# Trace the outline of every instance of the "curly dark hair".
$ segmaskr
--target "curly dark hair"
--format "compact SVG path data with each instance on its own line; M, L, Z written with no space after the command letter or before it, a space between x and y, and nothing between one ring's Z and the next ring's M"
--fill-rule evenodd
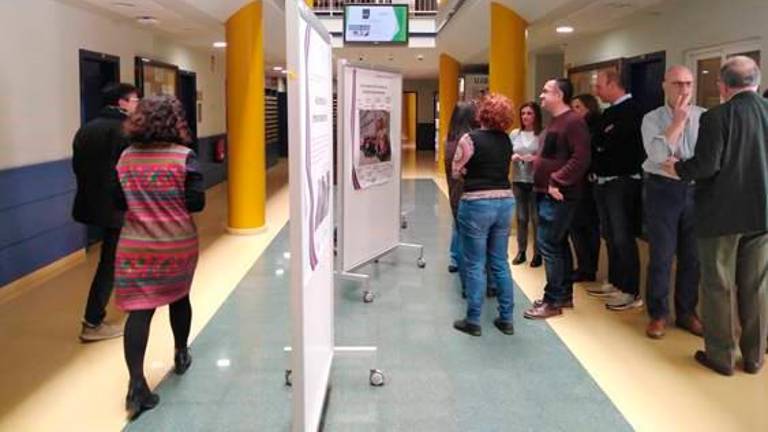
M174 143L188 146L192 141L184 110L181 103L176 97L167 95L151 96L141 100L136 109L128 118L125 123L125 129L131 141L139 144L162 143Z

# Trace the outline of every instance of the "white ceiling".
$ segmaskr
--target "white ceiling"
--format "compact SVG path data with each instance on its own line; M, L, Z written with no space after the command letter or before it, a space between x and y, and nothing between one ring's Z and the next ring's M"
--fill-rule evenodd
M365 48L340 48L333 50L336 57L358 61L361 56L364 63L386 66L401 70L410 78L437 77L439 53L446 52L463 64L482 64L488 61L490 0L464 0L463 5L439 34L436 48L373 47ZM571 40L611 29L625 21L628 17L638 13L652 13L661 3L675 0L494 0L514 10L530 23L528 38L529 49L539 52L558 51ZM161 23L150 27L153 31L167 35L184 44L210 49L213 42L224 39L224 21L250 0L58 0L79 4L134 23L137 16L149 15L158 18ZM264 16L265 60L268 66L283 65L285 61L284 6L286 0L264 0ZM443 0L438 18L439 23L462 0ZM569 24L577 29L573 35L559 35L553 29L560 24Z

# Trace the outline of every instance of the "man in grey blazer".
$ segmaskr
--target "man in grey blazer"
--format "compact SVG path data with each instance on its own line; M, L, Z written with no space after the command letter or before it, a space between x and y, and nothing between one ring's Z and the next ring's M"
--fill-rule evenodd
M683 179L696 181L695 205L701 276L701 299L704 328L705 351L696 351L695 359L701 364L723 375L733 375L736 358L736 347L740 348L745 372L755 374L763 367L768 327L768 208L768 101L756 92L762 77L759 68L749 57L737 56L729 59L722 65L718 85L721 97L726 102L702 114L694 158L684 161L669 160L664 165L666 171ZM734 311L738 311L741 333L738 341Z

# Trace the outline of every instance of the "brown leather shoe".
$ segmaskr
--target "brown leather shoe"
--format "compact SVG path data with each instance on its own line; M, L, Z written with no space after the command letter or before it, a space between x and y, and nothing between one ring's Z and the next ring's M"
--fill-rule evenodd
M572 299L561 302L557 303L556 302L556 306L562 308L570 308L572 309L574 307ZM539 307L544 303L543 299L538 299L533 302L533 307Z
M528 319L546 319L552 317L557 316L562 314L562 309L559 307L546 302L540 302L538 306L534 305L533 307L529 309L524 312L524 317Z
M689 316L676 320L676 326L689 332L699 337L703 336L703 325L699 319L696 315L689 315Z
M666 319L652 319L649 323L646 329L646 334L649 338L654 339L660 339L664 337L666 328Z

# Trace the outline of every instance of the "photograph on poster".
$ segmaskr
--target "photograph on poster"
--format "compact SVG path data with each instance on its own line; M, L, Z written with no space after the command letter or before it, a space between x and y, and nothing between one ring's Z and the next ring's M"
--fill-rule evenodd
M390 126L390 112L382 110L360 110L360 116L361 134L360 157L358 161L358 166L362 166L369 165L381 162L387 162L391 160Z

